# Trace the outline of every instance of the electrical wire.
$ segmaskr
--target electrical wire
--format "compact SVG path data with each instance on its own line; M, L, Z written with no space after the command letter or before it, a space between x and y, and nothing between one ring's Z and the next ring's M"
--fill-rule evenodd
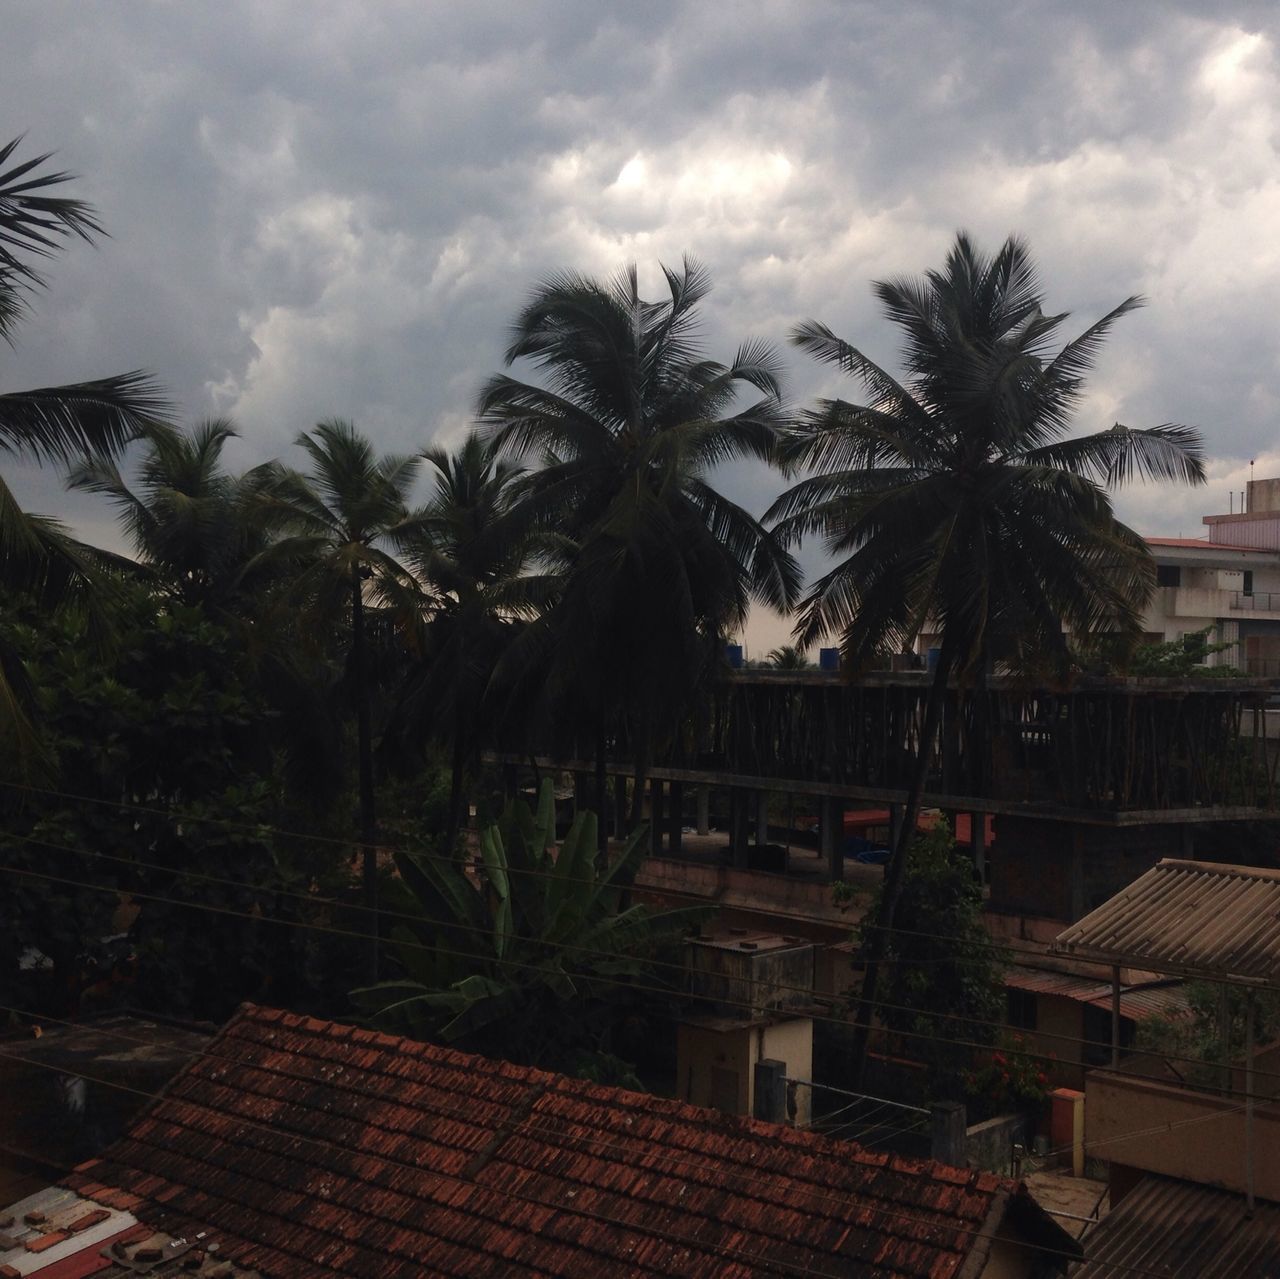
M255 823L126 801L105 799L7 781L0 781L0 787L80 803L145 813L172 821L219 825L255 833L337 846L347 850L371 847L378 851L405 852L417 859L459 866L459 858L446 854L435 853L404 843L382 842L367 846L357 838L344 838L294 831L268 823ZM887 928L862 920L865 926L899 935L969 944L972 939L897 926ZM600 882L527 867L507 867L508 874L593 886ZM1042 961L1049 957L1044 950L1016 946L1013 940L991 940L991 950ZM927 962L986 963L985 956L970 960L962 955L940 959L922 959L907 957L891 957L880 962L922 963ZM658 889L642 889L703 903L705 899L693 892L665 887ZM345 908L369 911L375 908L349 902ZM261 890L287 894L291 890L274 888ZM242 888L248 887L239 881L225 881ZM395 912L379 912L396 918Z
M206 903L191 902L123 887L93 884L86 881L65 879L20 868L0 866L0 871L108 893L126 893L132 897L259 922L265 922L368 941L383 940L373 934L262 914L252 914ZM9 835L10 839L69 854L221 884L243 891L261 891L295 898L312 905L346 905L289 891L257 890L243 882L43 841L33 836ZM918 1031L894 1029L896 1035L1026 1057L1045 1064L1062 1065L1055 1056L1015 1046L1003 1047ZM997 1030L1008 1030L1007 1023L937 1010L923 1015L922 1010L879 1000L872 1003L873 1009L921 1015ZM399 939L393 945L432 954L442 953L469 959L493 960L495 956ZM453 920L443 920L427 916L390 912L388 917L429 924L489 937L494 936ZM1058 1032L1036 1031L1037 1036L1082 1047L1097 1046L1097 1041ZM600 958L615 959L616 953L561 942L545 942L549 948L585 953ZM586 980L670 995L676 992L629 982L611 982L600 975L586 974ZM1159 1052L1163 1060L1192 1066L1217 1065L1204 1059ZM712 1003L729 1004L751 1013L756 1007L748 1002L689 995ZM653 958L645 961L652 967L670 969L682 976L687 972L684 965ZM853 1022L809 1012L811 1019L849 1027ZM775 983L776 987L814 998L812 989ZM539 971L539 967L504 958L502 964ZM1280 1071L1254 1070L1261 1077L1280 1079ZM1157 1077L1130 1072L1130 1077L1158 1082ZM354 908L366 912L377 909L361 905ZM518 940L519 933L502 934Z
M654 1226L639 1228L639 1233L655 1235L671 1243L694 1250L711 1251L734 1260L749 1261L777 1273L810 1276L820 1279L839 1279L838 1275L825 1270L764 1258L760 1254L734 1249L724 1245L710 1244ZM321 1137L268 1125L237 1113L233 1117L238 1124L276 1136L282 1136L332 1150L349 1157L352 1153L349 1149ZM461 1185L476 1186L476 1182L436 1168L426 1169L378 1152L360 1151L360 1157L403 1169L420 1176L435 1177ZM489 1193L559 1212L565 1211L565 1205L504 1188ZM77 1070L77 1076L95 1084L118 1088L153 1101L167 1097L164 1091L152 1093L85 1074ZM633 1231L637 1228L607 1214L574 1205L569 1211L579 1213L623 1231ZM35 1062L28 1058L0 1051L0 1058L65 1074L65 1070L49 1063ZM269 1073L287 1073L234 1059L228 1059L243 1067L263 1070ZM200 1192L214 1198L222 1198L203 1185ZM477 1253L483 1250L449 1241L456 1246L464 1246ZM253 1247L270 1247L274 1245L250 1242ZM225 1227L210 1227L230 1235ZM235 1201L223 1199L236 1207ZM316 1107L300 1107L311 1111Z
M194 1058L225 1061L242 1069L259 1071L269 1075L277 1075L314 1086L315 1078L236 1057L214 1052L211 1045L204 1049L177 1049L181 1053ZM352 1154L349 1150L325 1139L261 1123L236 1113L232 1117L238 1123L276 1135L282 1135L324 1146L346 1155ZM939 1223L915 1214L876 1205L872 1211L887 1217L903 1220L934 1229L942 1228L979 1237L982 1231L951 1223ZM648 1157L680 1167L687 1167L713 1173L720 1179L724 1176L724 1169L705 1160L663 1152ZM469 1185L476 1184L461 1177L419 1167L376 1152L360 1151L361 1156L407 1169L420 1176L424 1173ZM1222 1115L1194 1117L1134 1133L1123 1134L1109 1141L1129 1140L1156 1132L1170 1131ZM124 1090L152 1100L168 1097L168 1087L155 1093L76 1073L89 1081ZM574 1139L606 1149L629 1150L628 1144L607 1138L577 1135ZM854 1196L843 1196L810 1188L809 1193L816 1199L847 1208ZM768 1178L735 1171L732 1175L744 1183L759 1185L766 1199L773 1184ZM29 1066L35 1066L66 1074L66 1070L50 1063L36 1062L27 1057L0 1051L0 1056ZM811 1268L797 1268L783 1261L771 1264L782 1272L823 1276L829 1273ZM432 1109L464 1122L470 1122L471 1116L467 1111L439 1104ZM0 1006L7 1011L36 1016L38 1020L84 1029L82 1024L41 1015L29 1014L5 1005ZM699 1248L707 1247L733 1255L733 1250L723 1250L715 1245L704 1245L683 1237L663 1236L661 1231L657 1233L669 1241ZM563 1130L557 1126L530 1125L527 1117L524 1126L549 1137L563 1136ZM99 1030L100 1033L150 1046L153 1042L112 1030ZM1040 1244L1027 1243L1027 1247L1066 1259L1072 1255ZM512 1197L541 1206L562 1209L564 1206L510 1192ZM387 1099L344 1083L343 1089L378 1102ZM314 1111L332 1120L331 1112L296 1102L288 1102L300 1111ZM1128 1266L1123 1268L1133 1273L1160 1278L1160 1272L1140 1267ZM587 1213L623 1229L631 1229L626 1224L604 1214ZM1242 1111L1245 1107L1240 1107L1230 1113ZM1109 1142L1095 1144L1095 1149ZM215 1037L214 1044L221 1039L220 1035ZM587 1211L575 1207L572 1211ZM494 1191L504 1195L508 1191Z

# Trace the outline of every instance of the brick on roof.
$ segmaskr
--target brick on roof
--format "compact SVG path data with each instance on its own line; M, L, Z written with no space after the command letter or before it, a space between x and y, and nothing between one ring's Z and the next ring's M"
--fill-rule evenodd
M270 1276L365 1275L385 1279L422 1275L561 1276L635 1275L742 1276L764 1273L909 1276L942 1279L968 1273L1008 1214L1071 1246L1017 1184L993 1175L872 1152L849 1143L343 1025L247 1005L103 1156L77 1168L66 1183L87 1198L123 1207L170 1231L216 1228L225 1256Z

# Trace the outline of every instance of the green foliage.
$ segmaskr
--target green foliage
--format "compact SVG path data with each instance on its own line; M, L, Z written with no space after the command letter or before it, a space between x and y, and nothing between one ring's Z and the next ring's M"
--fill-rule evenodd
M252 686L249 669L224 628L208 620L200 608L164 605L137 588L121 596L115 613L118 641L109 659L95 654L86 641L84 619L70 612L49 620L32 607L10 606L0 624L3 641L20 653L36 687L46 772L39 789L0 788L0 864L9 869L0 898L0 978L12 1003L62 1008L120 999L168 1013L221 1018L244 997L284 999L308 984L315 939L300 930L266 923L267 916L301 919L298 905L278 890L333 883L336 858L328 845L281 847L270 829L286 820L272 743L271 718ZM104 962L90 963L104 936L123 934L112 970L118 991L103 988ZM53 963L42 975L16 975L17 958L32 947Z
M1232 667L1207 667L1203 664L1208 656L1232 648L1232 643L1209 643L1212 626L1194 633L1189 633L1174 641L1138 646L1127 665L1126 673L1136 676L1194 677L1235 677L1243 673Z
M392 935L404 976L353 992L353 999L379 1026L420 1037L435 1038L490 1055L603 1077L617 1077L620 1069L615 1051L628 1023L647 1016L651 1003L642 991L626 991L627 982L660 987L665 980L655 962L705 915L700 908L653 913L643 905L627 904L628 890L644 853L646 832L636 832L611 864L602 867L596 860L596 817L588 812L578 816L557 850L554 844L554 793L549 779L542 788L536 813L517 799L497 823L481 833L479 864L469 869L449 859L400 853L395 857L401 879L393 910L418 917L398 924Z
M1025 1037L1016 1032L1001 1031L991 1052L975 1053L973 1065L962 1077L971 1122L1013 1110L1038 1109L1048 1097L1052 1082L1039 1055L1027 1054Z
M717 466L739 459L772 460L779 430L786 421L777 355L766 343L745 341L728 364L704 358L698 310L711 285L707 270L687 259L681 269L663 268L667 296L658 302L641 299L634 266L605 282L565 272L543 281L516 319L507 362L526 361L539 368L542 385L495 375L481 393L480 416L497 448L510 457L541 459L524 483L522 504L540 526L559 531L576 546L555 607L520 637L517 662L540 690L549 690L556 716L596 736L607 716L626 720L638 756L679 726L694 692L719 659L722 635L742 627L752 600L783 610L799 593L799 566L755 517L712 486Z
M1246 1039L1246 1020L1249 992L1238 986L1225 986L1205 981L1187 982L1185 992L1190 1009L1190 1016L1149 1018L1138 1023L1135 1045L1138 1051L1176 1058L1190 1058L1204 1064L1194 1064L1184 1061L1170 1061L1171 1069L1191 1085L1213 1087L1221 1084L1223 1067L1242 1061ZM1261 990L1253 992L1255 1044L1260 1046L1280 1039L1280 991ZM1224 998L1226 1015L1225 1029L1223 1022Z
M965 1074L976 1067L972 1049L954 1043L957 1039L980 1043L993 1043L995 1028L979 1023L999 1021L1003 1012L1002 963L981 918L982 897L970 861L956 849L950 829L941 821L930 831L919 834L910 848L895 931L885 941L885 972L878 995L885 1005L876 1010L881 1024L891 1032L912 1032L901 1039L900 1054L927 1063L931 1089L936 1097L960 1099L966 1091ZM881 888L857 933L860 948L865 948L878 925ZM971 1016L976 1023L956 1019Z

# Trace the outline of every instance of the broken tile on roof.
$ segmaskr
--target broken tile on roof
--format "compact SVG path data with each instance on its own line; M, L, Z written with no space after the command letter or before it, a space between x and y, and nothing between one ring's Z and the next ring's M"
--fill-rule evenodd
M854 1144L369 1031L247 1004L135 1122L123 1140L69 1175L66 1185L77 1220L97 1204L116 1217L84 1230L85 1238L107 1228L122 1246L105 1275L139 1273L138 1247L162 1248L154 1273L212 1275L227 1264L274 1276L369 1275L593 1276L744 1275L767 1271L939 1279L980 1272L994 1232L1005 1229L1062 1250L1075 1246L1012 1181L923 1161L869 1154Z

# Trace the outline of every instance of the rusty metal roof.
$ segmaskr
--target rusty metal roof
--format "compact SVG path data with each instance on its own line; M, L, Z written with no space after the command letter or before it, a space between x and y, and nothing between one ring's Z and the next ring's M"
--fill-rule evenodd
M1280 1206L1260 1200L1252 1217L1247 1214L1244 1195L1148 1174L1083 1240L1086 1260L1072 1272L1073 1279L1131 1279L1138 1273L1162 1276L1166 1279L1207 1279L1211 1277L1274 1276L1280 1274Z
M1112 989L1110 983L1064 973L1015 966L1007 969L1003 978L1005 986L1033 993L1063 998L1111 1011ZM1181 982L1162 981L1121 987L1121 1016L1136 1021L1152 1018L1180 1018L1188 1015L1190 1010Z
M1167 858L1058 936L1053 950L1073 957L1144 968L1199 979L1230 979L1280 987L1280 871Z
M797 1274L953 1277L980 1268L994 1231L1012 1229L1025 1240L1062 1251L1076 1247L1017 1183L986 1173L872 1152L847 1142L338 1024L246 1005L207 1050L179 1074L115 1146L71 1174L69 1187L179 1237L199 1227L217 1232L224 1257L272 1276L369 1275L627 1276Z

